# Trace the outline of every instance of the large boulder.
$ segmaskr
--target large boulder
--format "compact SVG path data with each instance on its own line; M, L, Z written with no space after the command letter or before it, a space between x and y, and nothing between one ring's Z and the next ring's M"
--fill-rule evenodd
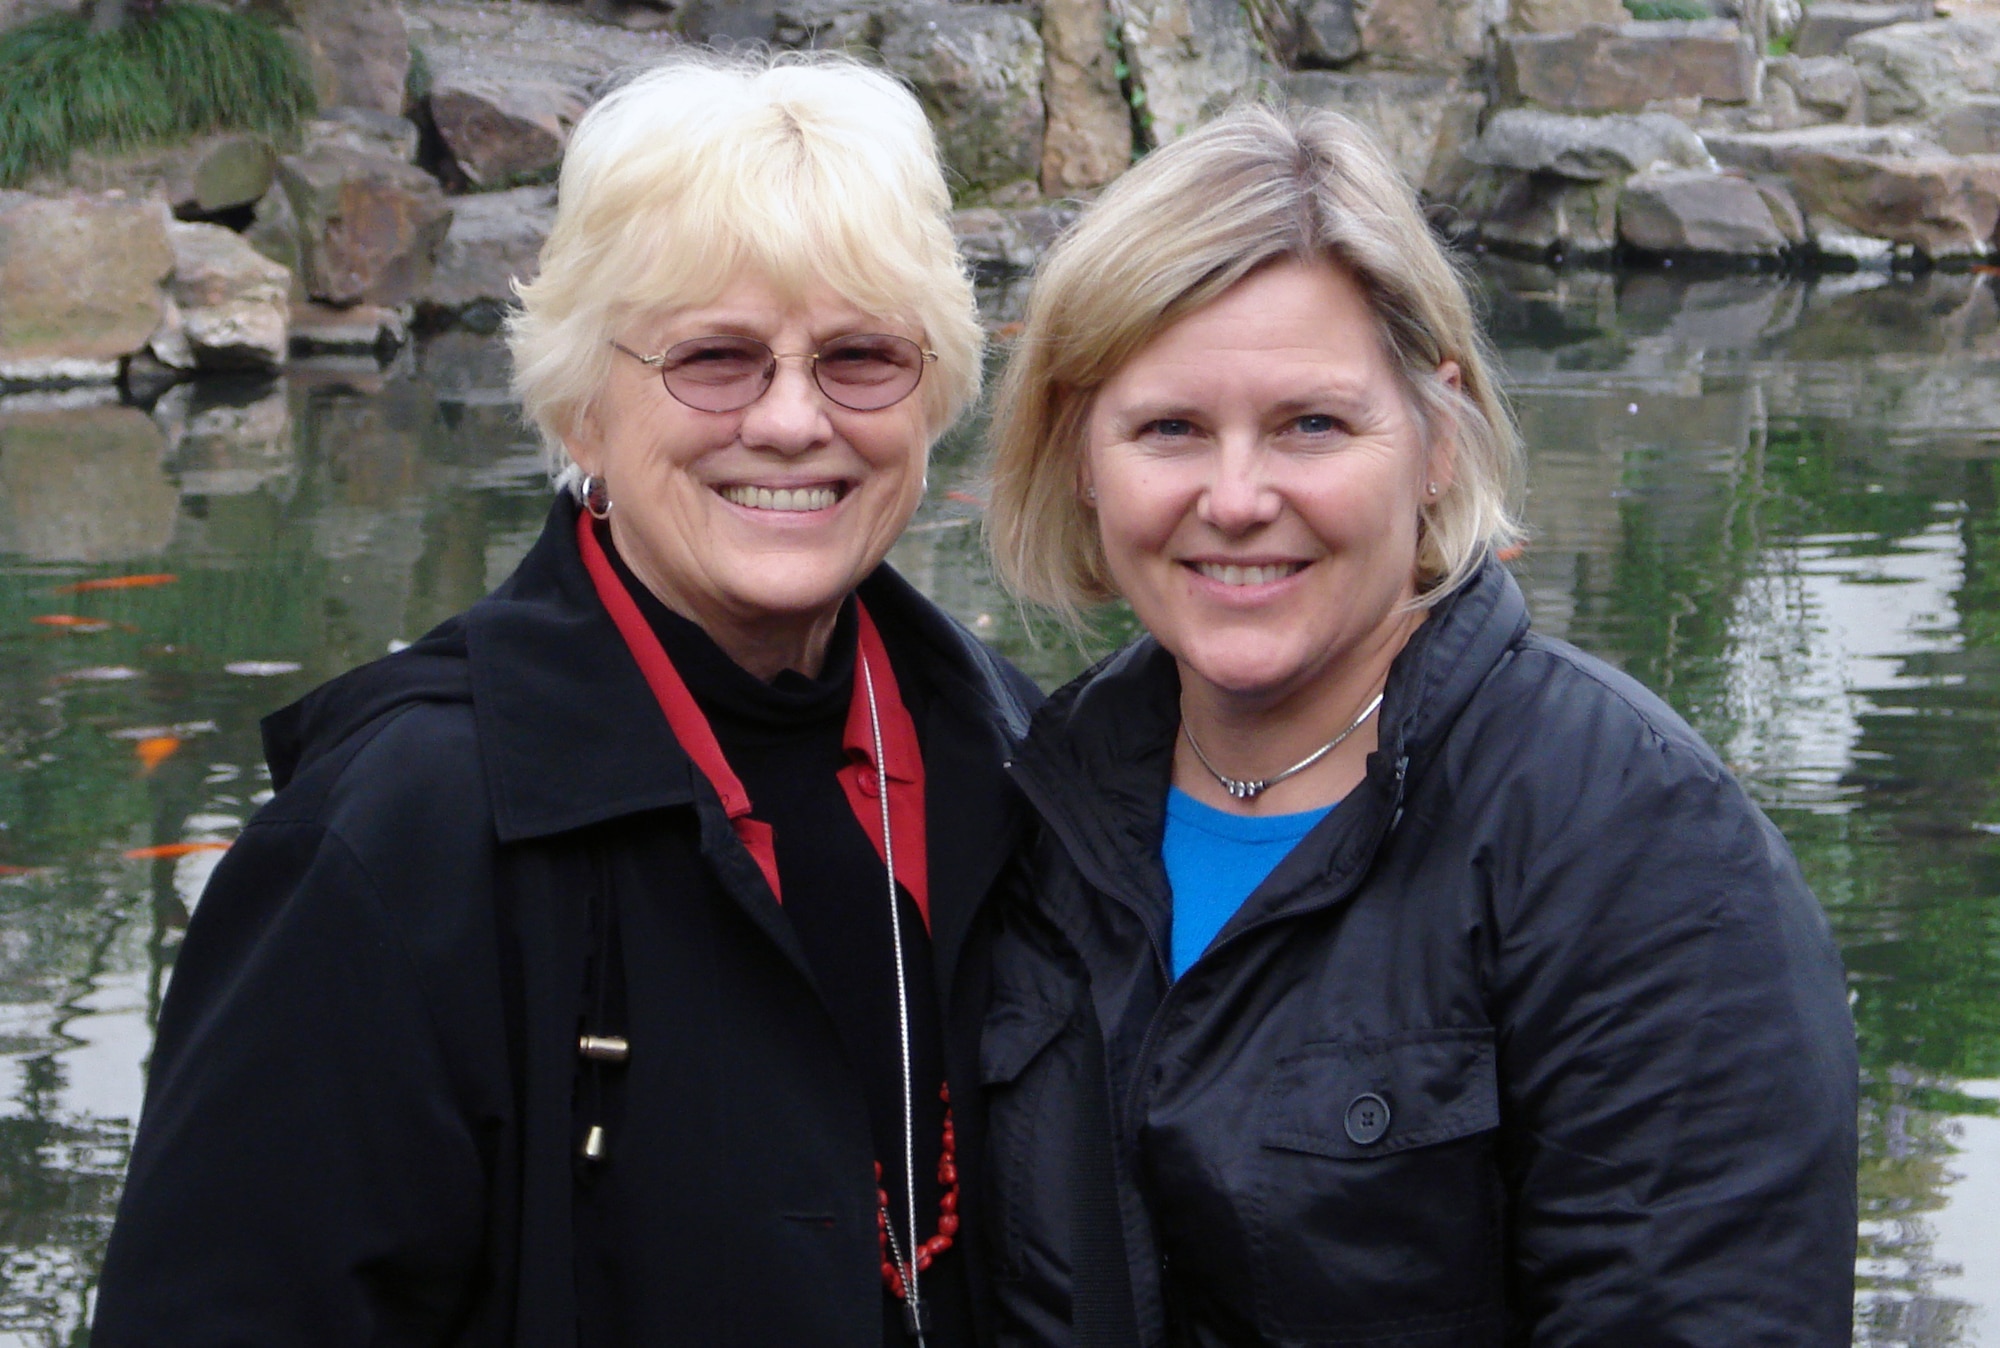
M1374 132L1391 160L1413 187L1431 187L1438 171L1471 140L1483 99L1448 76L1382 73L1365 75L1318 71L1292 73L1284 82L1285 95L1295 103L1341 112Z
M1934 156L1907 158L1836 153L1801 153L1790 160L1786 177L1811 219L1823 220L1858 234L1907 246L1931 258L1976 257L1990 253L2000 221L2000 156Z
M1789 49L1791 55L1804 58L1827 56L1841 52L1850 39L1862 33L1890 25L1930 19L1934 15L1930 0L1904 0L1898 3L1856 3L1851 0L1816 0L1804 12Z
M1241 0L1123 0L1122 36L1134 86L1143 99L1141 116L1153 145L1165 145L1182 137L1234 103L1248 99L1274 85L1278 74L1251 28Z
M880 49L884 64L910 84L938 131L939 149L949 171L959 179L959 195L968 200L1035 196L1042 168L1045 111L1042 96L1044 45L1028 8L1001 4L960 5L938 4L913 7L896 18Z
M217 225L176 222L168 232L174 255L174 270L169 290L179 317L180 332L197 368L220 370L274 370L283 364L288 348L288 299L292 278L287 269L259 254L238 234Z
M1769 62L1767 94L1774 94L1781 88L1789 90L1800 109L1825 120L1859 124L1865 116L1866 96L1858 71L1850 60L1837 56L1804 57L1788 55Z
M521 178L554 172L572 131L589 104L585 91L555 81L488 77L465 73L440 75L432 84L428 102L438 133L465 178L479 187L503 186Z
M1500 44L1502 87L1510 99L1568 112L1636 111L1658 100L1697 99L1722 103L1754 102L1759 91L1758 53L1734 23L1721 20L1635 22L1616 28L1594 24L1570 33L1533 33L1505 35Z
M1486 7L1477 0L1354 0L1361 52L1373 65L1393 69L1454 74L1464 72L1483 59L1487 22Z
M1747 258L1775 258L1788 246L1788 236L1773 216L1765 195L1746 179L1685 169L1635 176L1626 182L1617 206L1619 236L1627 246L1654 254L1697 254Z
M118 153L77 151L63 170L26 184L29 189L53 196L71 190L98 192L121 190L132 196L163 197L176 213L208 215L254 203L267 191L273 179L277 155L268 140L254 133L224 132L205 135L170 146Z
M170 217L163 202L111 192L50 198L0 191L0 383L96 381L116 378L119 359L143 348L162 320L164 309L162 284L173 269L174 257L167 237Z
M1942 149L1953 155L1988 155L2000 153L2000 97L1981 96L1969 98L1939 115L1929 130Z
M1486 244L1506 251L1573 258L1604 257L1617 247L1617 209L1620 187L1616 181L1582 182L1550 173L1519 173L1501 177L1490 200L1479 211L1478 235Z
M2000 93L2000 16L1979 15L1879 28L1850 39L1846 46L1867 91L1869 121L1874 122L1927 118L1970 96Z
M449 226L452 211L436 181L415 167L390 157L322 147L307 154L283 158L279 176L297 226L298 268L308 295L335 305L366 303L396 307L413 298L428 277L435 252Z
M1349 63L1363 52L1355 0L1305 0L1285 11L1285 50L1276 53L1286 64L1307 69L1335 67Z
M251 8L297 31L320 107L356 106L398 116L403 111L410 58L408 32L398 0L252 0Z
M1039 27L1045 54L1043 88L1046 122L1040 177L1043 193L1060 196L1101 186L1116 177L1130 164L1133 146L1132 111L1121 88L1116 58L1107 39L1113 21L1107 0L1044 0Z
M540 252L553 226L556 203L554 187L532 186L506 191L457 198L450 227L438 251L432 275L417 297L418 310L429 319L462 318L479 327L494 327L500 314L515 303L513 282L531 280L537 272Z
M960 254L975 271L987 278L1028 271L1079 215L1076 204L1059 202L1019 208L973 207L954 212L951 223Z
M302 151L307 152L324 147L388 156L408 162L416 162L421 146L420 128L407 118L364 108L341 107L330 109L307 121L302 130Z
M1935 147L1916 129L1905 127L1874 127L1830 125L1775 132L1709 133L1702 140L1717 164L1755 174L1789 176L1796 161L1824 154L1913 157L1935 153Z
M1513 0L1508 8L1508 26L1510 31L1525 33L1568 33L1591 24L1618 27L1630 21L1630 17L1621 0Z
M1546 173L1578 181L1618 179L1658 166L1674 168L1710 168L1713 162L1700 139L1683 122L1662 113L1598 117L1576 117L1530 109L1509 109L1494 116L1469 154L1474 161L1492 168L1525 173Z

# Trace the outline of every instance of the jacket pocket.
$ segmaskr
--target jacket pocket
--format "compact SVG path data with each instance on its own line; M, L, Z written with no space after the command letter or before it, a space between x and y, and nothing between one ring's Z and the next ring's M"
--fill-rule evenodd
M1343 1344L1455 1345L1498 1342L1503 1313L1503 1200L1494 1142L1500 1120L1493 1031L1479 1027L1414 1031L1381 1039L1311 1043L1279 1061L1260 1100L1257 1127L1259 1147L1251 1227L1257 1255L1259 1330L1276 1342L1303 1345Z
M1075 1125L1071 1109L1076 1098L1082 1047L1075 1032L1081 1019L1075 1011L1046 1000L1008 997L1004 989L989 1010L981 1033L980 1066L986 1101L990 1214L998 1280L1023 1284L1008 1301L1024 1298L1044 1314L1066 1316L1069 1279L1069 1153Z

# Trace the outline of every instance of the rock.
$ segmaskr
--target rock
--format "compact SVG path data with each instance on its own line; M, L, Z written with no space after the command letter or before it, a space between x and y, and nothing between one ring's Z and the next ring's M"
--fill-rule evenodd
M201 136L178 145L116 154L78 151L60 173L45 175L29 182L26 187L43 195L59 195L72 190L99 192L118 190L133 196L163 197L175 213L208 215L256 202L271 185L277 154L265 138L249 133L225 132Z
M1060 196L1101 186L1119 175L1131 162L1133 143L1131 110L1120 87L1115 54L1107 40L1113 20L1106 0L1043 0L1040 28L1046 63L1043 84L1046 124L1040 173L1041 190L1048 196Z
M1292 63L1308 68L1336 66L1352 60L1362 53L1362 42L1353 0L1307 0L1295 14Z
M2000 15L1983 15L1883 27L1852 38L1846 46L1867 92L1867 116L1872 123L1925 118L1941 112L1969 96L2000 93Z
M1720 20L1637 22L1614 28L1594 24L1572 33L1532 33L1503 36L1499 45L1502 86L1509 98L1569 112L1632 111L1658 99L1695 98L1724 103L1752 103L1759 92L1757 53L1735 24Z
M1789 243L1758 187L1743 178L1689 170L1637 175L1626 182L1617 207L1619 238L1630 247L1654 254L1698 254L1774 259Z
M1940 148L1953 155L1988 155L2000 153L2000 97L1980 96L1966 99L1935 119L1930 129Z
M776 34L776 0L691 0L675 15L674 26L690 41L721 46L772 41Z
M1914 129L1903 127L1871 127L1836 125L1803 128L1791 131L1735 134L1709 133L1703 139L1709 153L1722 165L1755 174L1789 176L1796 159L1830 153L1855 155L1916 156L1936 153L1936 148Z
M183 316L178 305L169 293L164 299L161 323L142 350L127 361L125 376L129 382L133 377L133 362L144 356L149 356L161 366L178 374L193 372L197 366L197 358L187 337ZM145 379L143 368L139 378Z
M303 151L308 153L317 148L326 147L387 156L414 163L420 149L420 132L416 125L406 118L363 108L342 107L332 109L308 121L303 128Z
M19 398L0 406L0 550L40 562L97 563L155 556L171 544L179 514L179 494L163 468L164 438L152 419L135 407L108 405L24 409Z
M1374 132L1391 161L1414 187L1423 188L1430 179L1434 160L1457 149L1467 121L1464 111L1469 105L1472 120L1477 121L1477 95L1467 95L1451 77L1382 73L1362 75L1307 70L1287 77L1282 88L1292 102L1344 113Z
M538 270L539 255L554 222L556 195L552 186L530 186L502 192L457 198L450 227L439 248L434 269L417 298L418 310L430 320L464 315L471 310L484 310L475 322L496 322L500 314L515 303L513 280L531 280Z
M1659 165L1677 168L1710 168L1714 165L1700 138L1675 118L1657 113L1585 118L1527 109L1509 109L1494 116L1468 156L1476 162L1496 168L1535 173L1544 172L1583 182L1619 178Z
M1773 221L1789 246L1797 246L1808 242L1809 236L1801 208L1789 187L1781 183L1752 179L1764 199Z
M173 269L173 254L166 235L170 217L164 203L112 192L50 198L0 191L0 382L84 382L116 378L118 359L144 347L163 317L162 283Z
M1816 0L1806 10L1795 32L1789 54L1803 58L1827 56L1841 52L1851 38L1874 29L1896 24L1927 20L1934 16L1931 0L1907 0L1903 3L1853 3L1848 0Z
M589 103L583 91L553 81L486 78L455 73L437 78L432 85L428 104L441 139L468 180L481 187L501 186L527 176L554 172L571 133Z
M411 45L420 52L433 81L460 74L507 80L549 81L582 91L592 99L602 94L623 71L653 64L682 46L682 39L669 32L641 32L587 19L577 6L536 3L522 0L499 5L486 0L404 0ZM812 4L829 8L840 0L784 0L791 4ZM889 0L855 0L856 9L893 2Z
M1508 14L1509 31L1524 33L1569 33L1590 24L1618 27L1630 22L1630 15L1620 0L1512 0Z
M251 9L297 30L320 108L349 106L366 108L394 116L403 113L410 55L407 27L397 0L252 0Z
M774 45L792 50L821 49L864 51L879 48L884 33L884 15L894 7L896 0L778 0L773 15ZM1048 41L1045 13L1044 42Z
M84 6L83 0L0 0L0 31L4 31L53 14L67 14L80 12Z
M168 231L175 258L170 294L178 310L185 342L199 368L213 370L274 370L282 366L288 350L288 297L292 278L288 270L266 258L234 232L216 225L177 223ZM173 364L155 346L153 351L169 364Z
M1043 161L1044 109L1041 93L1044 45L1026 7L998 4L958 5L924 4L899 15L880 48L884 65L909 83L937 129L940 151L949 172L959 178L956 194L971 199L1036 192Z
M1357 0L1361 52L1372 64L1391 69L1454 74L1462 73L1483 59L1486 24L1485 7L1479 0Z
M1602 257L1616 249L1619 185L1615 182L1581 182L1548 173L1508 173L1501 179L1498 189L1479 222L1479 237L1491 246L1523 252L1568 257Z
M301 256L298 221L290 203L289 194L282 185L276 185L257 203L251 224L242 236L259 254L284 267L293 275L292 295L296 301L306 298L301 273Z
M1818 218L1838 229L1907 246L1932 259L1986 255L1991 250L2000 221L2000 156L1896 158L1886 156L1831 153L1801 153L1791 158L1786 175L1810 219Z
M299 269L308 295L338 305L366 303L396 306L410 299L427 279L435 252L449 226L451 210L435 180L413 166L392 158L323 147L308 154L283 158L279 175L298 223Z
M1268 61L1239 0L1123 0L1122 38L1133 84L1144 100L1139 112L1152 146L1171 143L1238 101L1250 99L1274 84L1278 73Z
M367 304L339 307L307 301L293 304L289 314L292 348L297 353L359 353L382 357L402 346L408 339L408 321L399 310L378 305Z
M978 272L989 275L1028 271L1077 217L1080 209L1073 203L1059 203L1012 209L977 207L954 211L951 224L962 257Z
M1861 123L1865 113L1865 91L1858 72L1850 60L1837 56L1805 57L1788 55L1771 61L1768 66L1767 98L1780 87L1789 88L1801 107L1830 120L1849 123Z

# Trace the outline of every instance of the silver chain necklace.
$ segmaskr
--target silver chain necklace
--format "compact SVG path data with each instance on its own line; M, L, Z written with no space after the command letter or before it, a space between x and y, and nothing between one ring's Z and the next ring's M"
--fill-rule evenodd
M1378 692L1350 725L1310 755L1291 766L1269 777L1258 779L1235 779L1221 772L1208 758L1199 745L1184 718L1181 727L1182 732L1199 762L1223 787L1232 798L1248 801L1254 800L1272 786L1284 781L1313 766L1338 746L1373 715L1383 701L1384 693Z
M927 1319L920 1291L917 1258L913 1096L908 1000L895 873L888 773L872 675L866 655L856 650L868 706L873 743L877 793L880 802L883 847L897 979L899 1037L902 1075L903 1131L909 1257L905 1260L902 1244L896 1238L893 1221L888 1221L886 1230L892 1258L900 1265L907 1293L903 1309L906 1331L913 1337L918 1348L925 1348Z

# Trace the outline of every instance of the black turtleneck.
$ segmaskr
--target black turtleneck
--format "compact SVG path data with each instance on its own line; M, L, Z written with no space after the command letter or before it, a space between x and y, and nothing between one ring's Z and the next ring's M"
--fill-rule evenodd
M632 574L600 525L604 549L699 706L752 803L752 817L772 827L784 910L796 933L866 1097L893 1225L900 1240L907 1224L903 1177L903 1095L896 980L885 868L835 776L847 761L843 740L855 676L856 604L851 597L842 608L818 678L787 669L767 683L737 665L698 625L667 608ZM937 1172L944 1108L938 1093L944 1078L941 1019L928 932L912 899L897 887L910 1028L918 1241L936 1234L939 1215ZM926 1341L937 1348L971 1348L975 1342L961 1252L954 1246L923 1275L920 1284L932 1325ZM907 1348L900 1308L884 1289L885 1348ZM900 663L894 668L902 698L921 728L923 688Z

